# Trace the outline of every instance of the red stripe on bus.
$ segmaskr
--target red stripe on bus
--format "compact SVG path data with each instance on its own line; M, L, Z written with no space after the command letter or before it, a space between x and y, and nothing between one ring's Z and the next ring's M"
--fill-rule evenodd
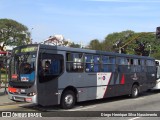
M122 78L120 84L124 84L125 82L125 77L123 73Z

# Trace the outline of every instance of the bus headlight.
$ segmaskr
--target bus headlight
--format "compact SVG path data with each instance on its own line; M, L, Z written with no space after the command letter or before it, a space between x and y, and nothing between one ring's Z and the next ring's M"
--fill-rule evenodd
M30 94L29 92L27 96L33 96L37 94L35 92L31 92Z

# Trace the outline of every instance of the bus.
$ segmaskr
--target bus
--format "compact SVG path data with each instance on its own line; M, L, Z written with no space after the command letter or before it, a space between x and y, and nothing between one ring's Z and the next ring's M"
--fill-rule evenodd
M152 88L152 90L160 90L160 60L156 60L157 72L157 78L155 87Z
M150 57L131 55L115 53L103 51L92 50L77 48L71 48L67 47L55 46L40 44L31 44L17 47L13 49L11 56L9 68L9 82L8 91L9 99L16 101L20 101L34 103L44 106L56 105L60 105L64 109L69 109L73 108L76 102L86 101L124 95L129 95L134 98L138 96L140 92L146 91L154 87L156 82L156 70L155 59Z

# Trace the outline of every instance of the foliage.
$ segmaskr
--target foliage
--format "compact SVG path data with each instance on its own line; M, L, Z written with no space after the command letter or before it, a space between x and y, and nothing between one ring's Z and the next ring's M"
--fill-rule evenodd
M128 39L129 39L133 36L134 32L129 30L125 31L123 31L119 33L118 32L110 34L109 35L105 37L105 39L102 43L106 50L109 51L119 52L119 47L120 47L126 43Z
M1 69L1 73L6 73L6 68L1 68L0 71Z
M91 41L89 45L90 49L98 50L102 50L101 44L98 39L95 39Z
M28 28L24 25L20 23L17 22L17 21L9 19L0 19L0 43L4 42L5 45L10 45L17 46L27 44L32 41L29 40L31 40L30 37L30 33L28 32Z
M77 48L81 48L80 44L75 44L74 42L70 44L70 47Z
M135 33L135 32L130 30L126 30L126 31L119 32L115 32L107 35L103 41L101 42L97 39L92 40L89 45L91 49L98 50L102 50L112 52L120 52L127 54L135 54L142 55L142 52L144 53L148 53L149 56L153 57L157 59L160 59L160 40L156 39L156 37L154 33L150 33L148 32L144 33L144 32L139 33ZM143 51L139 50L143 45L143 48L144 46ZM143 55L147 55L148 54L143 54Z

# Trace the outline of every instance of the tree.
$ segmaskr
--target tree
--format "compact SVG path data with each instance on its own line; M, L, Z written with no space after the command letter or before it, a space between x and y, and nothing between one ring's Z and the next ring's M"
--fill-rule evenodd
M72 43L71 43L70 47L76 48L80 48L82 46L79 44L75 44L74 42Z
M118 32L113 33L106 36L104 41L102 42L103 46L103 50L105 50L113 52L119 52L120 47L122 47L128 40L129 39L133 36L134 32L135 31L127 30L126 31ZM123 47L125 48L120 48L124 51L126 51L126 47L128 46Z
M89 45L90 49L97 50L102 50L101 44L98 39L94 39L93 41L92 39Z
M14 20L10 19L0 19L0 43L4 43L4 45L11 45L15 46L24 45L30 43L31 43L30 34L30 32L29 32L27 27L24 25Z
M89 45L92 47L90 47L91 49L107 51L112 52L119 52L121 49L121 53L129 54L133 54L146 56L150 56L155 58L156 59L160 59L160 40L155 38L157 37L156 36L154 32L143 32L135 33L135 32L130 30L126 30L126 31L112 33L107 35L104 40L104 41L101 42L96 39L91 41Z

